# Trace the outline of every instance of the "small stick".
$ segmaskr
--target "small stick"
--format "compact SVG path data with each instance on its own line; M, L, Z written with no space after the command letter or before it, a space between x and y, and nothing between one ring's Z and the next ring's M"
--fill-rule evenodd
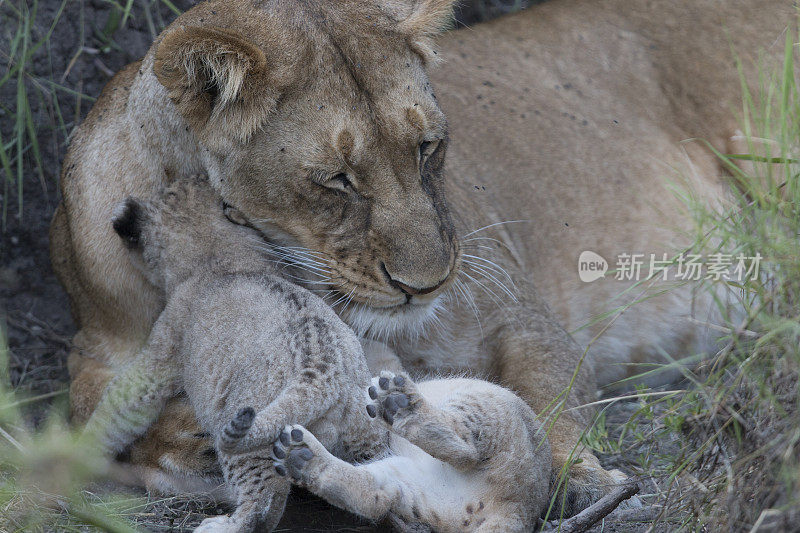
M613 511L625 500L630 498L640 491L640 486L637 482L632 482L620 486L605 496L595 503L569 519L563 520L560 524L554 526L546 531L557 531L561 533L580 533L586 531Z
M68 338L58 334L53 330L52 326L30 314L24 314L18 311L13 311L6 316L6 320L9 326L22 330L43 340L58 344L67 349L71 349L72 345ZM29 324L40 327L40 331L35 331Z

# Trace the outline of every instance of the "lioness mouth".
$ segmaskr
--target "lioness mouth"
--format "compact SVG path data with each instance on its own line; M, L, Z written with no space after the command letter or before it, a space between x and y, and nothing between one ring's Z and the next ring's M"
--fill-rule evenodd
M288 275L289 280L325 294L323 297L331 307L343 311L350 305L386 316L394 316L416 314L430 307L440 298L434 293L449 281L458 262L458 253L452 255L450 272L442 280L426 287L417 288L392 277L383 262L379 266L385 285L382 296L389 296L386 292L390 287L400 292L395 294L388 300L376 301L373 295L368 295L369 287L361 287L357 281L344 279L338 283L331 279L331 270L324 257L324 253L300 247L294 237L280 228L271 224L267 227L255 224L236 206L223 200L221 206L226 217L232 223L249 228L257 232L259 239L268 248L268 252L278 257L277 263L296 268L302 275ZM398 301L401 296L404 300Z

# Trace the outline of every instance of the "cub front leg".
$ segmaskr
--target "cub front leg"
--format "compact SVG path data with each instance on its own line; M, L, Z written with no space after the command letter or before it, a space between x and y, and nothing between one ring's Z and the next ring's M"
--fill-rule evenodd
M395 352L386 344L375 340L359 338L370 373L376 374L383 370L388 370L399 374L404 372L401 361Z
M158 417L167 401L175 392L175 386L178 376L175 366L152 355L153 346L147 346L125 370L114 377L108 384L98 404L84 429L84 438L96 442L105 453L121 452L147 431L150 426Z
M378 376L374 377L368 391L368 395L373 402L367 405L367 413L374 418L378 417L388 424L392 431L416 445L432 456L459 469L472 469L480 459L480 453L474 442L473 434L462 417L455 413L448 412L430 403L419 391L416 384L406 375L384 371Z

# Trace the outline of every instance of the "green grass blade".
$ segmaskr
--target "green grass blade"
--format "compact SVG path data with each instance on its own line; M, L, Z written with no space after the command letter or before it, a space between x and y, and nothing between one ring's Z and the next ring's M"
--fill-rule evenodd
M10 79L17 75L18 71L23 68L29 62L31 58L41 46L48 42L56 26L62 15L68 0L63 0L54 17L54 19L44 37L28 50L22 54L22 57L9 70L0 80L0 86L1 86Z

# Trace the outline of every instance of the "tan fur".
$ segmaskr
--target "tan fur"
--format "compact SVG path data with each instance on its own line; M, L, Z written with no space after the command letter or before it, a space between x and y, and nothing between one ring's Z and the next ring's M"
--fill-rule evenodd
M226 202L243 211L267 239L309 250L287 259L307 263L310 288L336 288L331 300L344 320L365 336L387 340L410 369L468 370L509 385L540 412L567 387L584 348L606 324L597 324L567 336L597 313L630 300L612 301L628 285L606 279L586 285L577 280L578 253L591 249L611 261L622 252L661 253L686 244L687 215L663 183L684 173L700 199L722 198L722 172L715 158L698 143L677 144L684 139L701 136L722 149L735 130L732 110L739 106L739 81L729 52L732 43L752 75L749 59L765 48L768 58L780 53L776 40L793 13L789 0L685 0L653 3L646 0L554 0L520 14L443 36L433 50L446 59L432 74L438 104L424 74L428 53L416 46L403 22L418 6L442 7L438 2L309 2L228 0L197 5L168 28L141 63L127 67L112 80L73 139L62 173L63 203L56 212L51 230L53 265L69 294L80 330L75 339L77 357L94 357L116 372L140 349L163 306L163 295L135 269L105 221L116 202L129 195L147 196L172 175L206 170ZM714 348L711 338L690 316L705 320L712 304L685 288L646 301L618 319L591 347L550 438L557 472L568 460L591 414L576 407L594 398L597 375L604 384L637 371L624 363L658 360L660 349L678 356ZM606 491L612 480L591 454L576 451L585 461L573 467L569 486L573 511ZM105 373L74 374L73 410L88 414ZM335 145L345 130L354 142L348 158ZM449 116L449 151L444 186L441 175L448 129L439 105ZM420 131L409 114L411 107L423 114L427 131ZM420 163L418 146L423 140L437 147ZM459 240L477 228L509 220L528 221L494 227ZM177 461L183 474L195 474L192 458ZM403 289L430 289L444 282L440 289L409 298ZM491 280L492 276L515 292L516 302ZM516 289L494 265L506 269ZM464 275L482 279L485 289Z
M153 69L181 114L205 143L212 145L222 130L226 135L244 142L263 123L274 106L282 85L274 80L274 65L268 65L266 56L259 48L233 31L217 28L194 27L190 28L178 28L164 37L155 56ZM215 93L208 93L208 88L213 86Z

